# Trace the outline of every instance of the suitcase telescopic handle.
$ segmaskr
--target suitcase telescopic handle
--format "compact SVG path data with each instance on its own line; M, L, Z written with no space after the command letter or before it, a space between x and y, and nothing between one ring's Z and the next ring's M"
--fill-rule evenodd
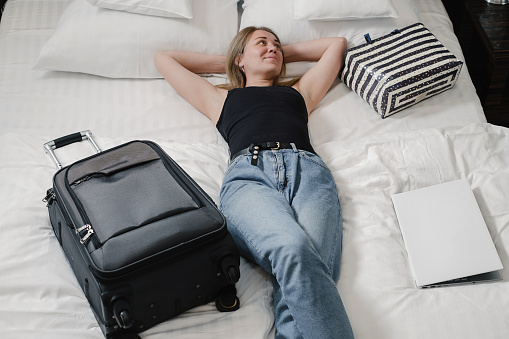
M98 146L93 139L91 130L86 130L84 131L78 132L65 136L46 142L43 146L46 153L51 157L57 168L57 169L61 169L62 165L59 161L54 152L57 149L68 145L73 143L80 142L87 139L97 153L101 153L101 149Z

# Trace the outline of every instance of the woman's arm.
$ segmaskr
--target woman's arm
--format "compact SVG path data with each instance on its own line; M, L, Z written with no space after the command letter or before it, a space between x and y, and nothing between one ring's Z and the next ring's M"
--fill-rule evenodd
M158 52L154 57L154 61L157 68L162 75L168 82L184 99L215 123L219 118L223 104L228 91L216 87L197 74L212 73L225 73L225 57L221 56L179 51Z
M309 113L312 112L324 97L337 77L342 64L347 44L346 39L342 37L325 38L284 46L283 49L285 57L285 62L308 61L318 61L315 65L305 73L299 81L293 86L303 95Z

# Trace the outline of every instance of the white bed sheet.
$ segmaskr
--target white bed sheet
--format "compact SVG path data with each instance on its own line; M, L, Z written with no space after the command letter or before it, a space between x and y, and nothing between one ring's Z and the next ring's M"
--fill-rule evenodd
M339 189L344 219L343 254L339 288L354 329L356 338L484 338L501 339L509 336L509 223L509 129L486 124L473 124L463 127L395 132L348 143L335 141L321 145L317 150L332 170ZM502 273L504 282L430 289L415 288L407 255L390 196L397 193L454 180L467 177L504 266Z
M435 338L439 339L460 338L506 338L509 334L509 203L509 129L486 124L473 124L468 126L397 132L346 143L339 141L326 142L317 148L333 173L339 189L344 219L342 270L338 286L357 338ZM0 137L0 184L3 193L0 199L0 272L0 337L5 338L101 338L101 332L50 227L46 209L41 199L50 184L54 168L40 146L47 138L15 133L7 133ZM421 290L415 287L402 238L390 198L392 194L461 178L469 180L505 268L502 272L503 282L489 284ZM242 260L242 277L237 286L241 303L240 311L227 314L217 312L212 304L199 307L142 333L142 338L273 338L271 302L271 279L257 267ZM227 160L218 146L155 140L210 194L217 199L220 182ZM88 145L82 144L58 152L67 161L88 151ZM97 137L99 145L107 149L129 139Z
M209 120L200 114L181 98L161 79L110 79L84 74L57 72L35 71L31 69L43 44L51 35L61 14L69 0L10 0L7 4L0 29L0 94L2 105L2 122L0 132L17 131L43 131L50 135L61 135L74 132L78 129L90 129L98 135L115 137L128 135L132 136L189 142L222 143L222 139ZM444 93L383 120L359 97L339 81L310 117L310 128L313 145L319 144L331 138L350 140L375 134L402 130L453 125L463 125L473 122L486 122L483 111L465 65L454 88ZM458 58L463 59L459 44L440 0L414 0L421 20ZM209 78L214 84L226 82L225 77L215 76Z
M508 194L502 188L508 186L509 150L509 130L487 124L465 66L454 88L384 120L339 81L311 116L309 125L313 145L332 170L339 188L344 217L342 273L338 284L357 338L509 338L509 286L508 282L425 291L416 289L412 283L407 258L390 200L390 194L464 177L469 179L505 267L502 275L509 280ZM102 334L82 293L53 235L42 197L51 184L53 165L42 150L42 142L84 129L93 130L101 147L106 148L134 139L151 139L162 145L217 202L222 177L228 161L227 146L211 123L182 99L162 79L107 79L90 75L30 70L41 47L50 36L69 0L9 0L0 27L0 245L0 338L101 338ZM241 280L237 286L242 307L239 311L228 314L215 312L213 304L200 307L142 333L142 338L274 338L271 279L258 268L243 260ZM461 60L462 54L440 0L415 0L421 21ZM74 145L59 152L65 164L89 153L88 145ZM212 83L225 82L224 76L208 77Z

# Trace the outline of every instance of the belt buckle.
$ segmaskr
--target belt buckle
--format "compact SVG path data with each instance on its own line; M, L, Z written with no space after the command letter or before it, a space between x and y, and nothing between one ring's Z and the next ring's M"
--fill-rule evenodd
M276 143L276 147L275 148L271 148L271 150L279 150L280 148L280 142L274 142Z

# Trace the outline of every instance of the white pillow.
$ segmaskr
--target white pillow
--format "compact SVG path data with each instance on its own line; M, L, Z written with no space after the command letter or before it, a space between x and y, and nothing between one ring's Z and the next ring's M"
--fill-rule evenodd
M153 57L156 52L166 50L183 50L204 53L225 55L229 45L237 31L238 16L237 11L237 0L193 0L193 19L170 18L142 15L99 8L84 0L73 0L65 10L52 36L43 46L34 68L40 70L53 70L86 73L115 78L161 78L154 64Z
M240 29L250 26L265 26L274 30L283 44L290 44L325 37L345 37L348 42L348 47L353 47L365 43L364 35L368 33L374 39L389 33L398 28L402 28L420 21L415 5L413 0L391 0L399 15L399 18L376 18L368 20L328 21L303 21L294 19L294 0L244 0ZM300 76L312 65L308 63L289 63L287 67L287 76ZM353 4L360 1L352 1Z
M103 8L124 11L141 14L168 17L178 17L190 19L193 17L192 12L192 0L86 0L93 5Z
M359 0L355 1L349 0L313 0L311 5L308 0L294 0L294 20L322 20L326 21L345 20L384 17L398 17L398 13L392 4L390 0Z
M365 42L364 38L364 34L368 33L374 38L387 34L397 28L401 28L410 25L419 21L419 17L416 9L413 0L391 0L399 14L399 18L381 18L366 20L332 21L307 21L295 20L293 14L294 0L244 0L240 29L250 26L265 26L273 29L281 40L283 44L288 44L325 37L342 36L347 39L350 47L360 44ZM272 8L268 12L266 8Z

